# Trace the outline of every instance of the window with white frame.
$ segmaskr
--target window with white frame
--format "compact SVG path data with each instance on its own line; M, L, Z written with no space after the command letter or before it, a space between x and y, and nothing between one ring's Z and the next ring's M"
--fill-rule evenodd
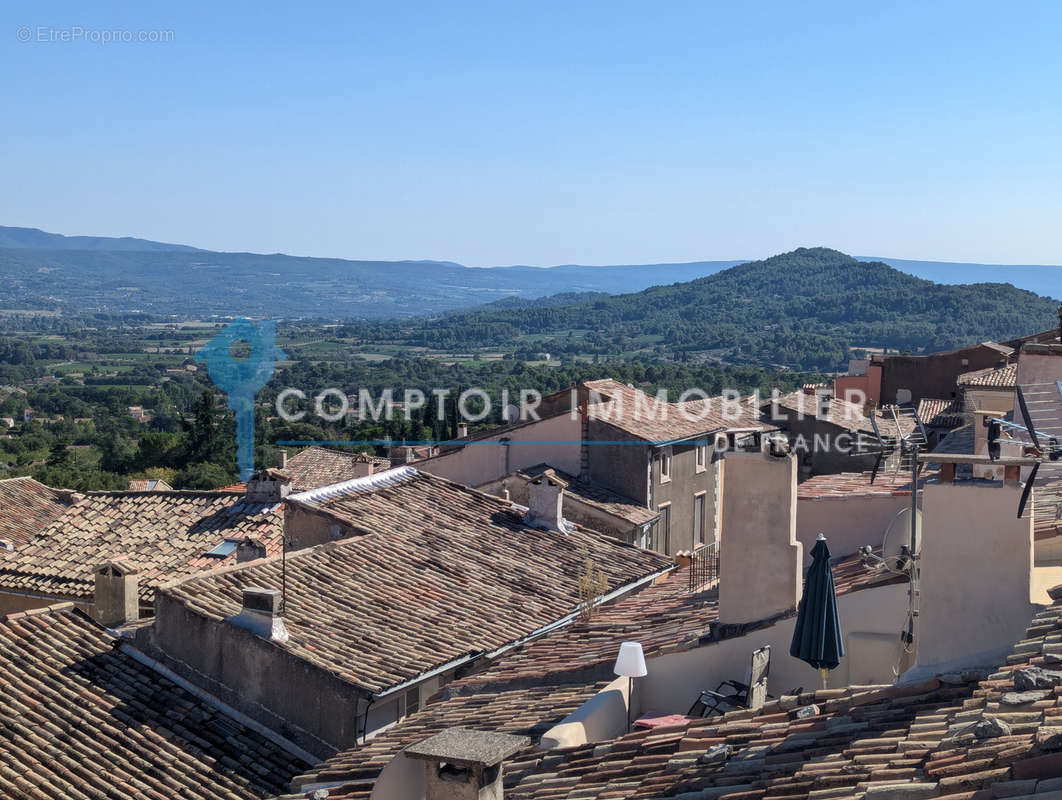
M663 448L660 453L660 480L662 483L671 481L672 463L672 453L670 448Z
M707 453L707 444L696 444L696 466L695 468L698 473L706 471L708 458Z
M657 551L670 555L672 554L671 547L671 503L659 505L658 509L661 515L658 524L659 535L655 542Z
M693 535L695 546L699 546L705 544L706 540L706 535L705 531L707 512L707 496L706 492L700 492L694 496Z

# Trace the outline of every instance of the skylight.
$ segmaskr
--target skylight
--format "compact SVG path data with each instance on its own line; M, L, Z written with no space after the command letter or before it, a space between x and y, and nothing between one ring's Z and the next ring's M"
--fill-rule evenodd
M226 539L210 550L203 554L208 557L223 558L230 556L236 550L239 540L233 539Z

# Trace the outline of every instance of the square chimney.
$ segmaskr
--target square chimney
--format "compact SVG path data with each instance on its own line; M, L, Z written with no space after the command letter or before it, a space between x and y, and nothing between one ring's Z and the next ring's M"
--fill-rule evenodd
M374 474L375 465L375 461L369 454L363 453L357 453L352 456L353 471L354 477L366 477Z
M287 474L277 469L269 468L256 473L246 482L245 501L254 504L272 504L279 503L287 497L291 490L291 479Z
M250 631L256 635L277 642L287 642L289 637L281 613L281 591L259 587L247 587L242 590L242 609L239 614L226 618L229 623Z
M138 571L128 560L126 556L118 556L94 568L95 589L94 593L93 616L101 624L108 627L114 627L136 621L139 617L139 586Z
M557 475L553 469L547 469L529 481L529 509L526 516L526 521L533 526L564 532L566 528L563 519L563 496L568 484Z
M458 728L450 728L405 749L405 757L427 761L426 787L425 800L503 800L503 761L531 744L528 737Z

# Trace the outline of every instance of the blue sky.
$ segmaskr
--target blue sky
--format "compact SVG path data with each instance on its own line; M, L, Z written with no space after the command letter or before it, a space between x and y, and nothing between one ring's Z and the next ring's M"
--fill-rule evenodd
M890 257L1010 263L1062 263L1062 48L1062 7L1057 4L940 3L471 3L320 3L311 8L257 3L39 3L5 7L0 35L5 119L0 136L0 222L72 234L134 235L219 249L363 258L437 258L472 264L632 263L759 257L809 244ZM84 30L173 31L169 43L37 41L79 27Z

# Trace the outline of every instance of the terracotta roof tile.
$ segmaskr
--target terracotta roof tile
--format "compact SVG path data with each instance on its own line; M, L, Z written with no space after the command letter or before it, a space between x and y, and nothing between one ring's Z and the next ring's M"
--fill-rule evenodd
M353 537L287 554L285 623L291 640L282 646L358 685L378 692L469 654L492 651L574 612L579 602L578 577L588 556L605 575L611 591L673 566L669 559L580 528L566 533L529 527L507 502L443 479L405 467L340 485L291 496L288 502L326 513L354 530ZM253 585L281 589L282 561L274 558L198 577L161 590L192 610L218 620L240 611L242 586Z
M337 451L311 445L288 459L283 471L290 477L293 491L304 491L353 479L362 474L357 471L355 459L361 456L366 457L374 464L374 471L384 471L390 469L390 463L388 459L347 452Z
M140 572L141 603L151 603L157 585L236 561L234 554L225 559L204 556L207 552L226 539L255 537L266 543L268 552L278 553L283 532L283 517L278 507L244 503L242 495L213 492L100 492L82 497L25 546L12 553L0 554L0 589L81 600L90 599L94 588L92 570L102 562L119 555L127 555Z
M825 498L868 496L910 496L911 480L905 471L891 472L883 467L871 484L871 472L825 474L811 477L798 485L798 500L810 500ZM935 477L936 471L930 472L924 469L919 482L920 489L926 479Z
M598 484L581 480L561 470L551 467L547 464L540 464L518 471L517 475L527 478L539 475L547 469L553 469L556 474L568 484L565 490L566 495L572 495L584 503L618 518L626 520L634 524L643 524L653 520L660 516L660 512L655 511Z
M1032 667L1057 667L1062 659L1062 599L1038 613L1004 666L989 676L975 672L939 676L914 685L862 687L814 692L768 702L758 714L742 711L661 730L635 732L616 740L558 751L525 750L506 765L507 798L514 800L590 800L594 798L652 798L699 791L703 797L796 798L862 797L870 789L894 783L906 784L903 797L949 796L991 788L990 797L1034 794L1041 780L1062 776L1062 762L1055 737L1057 721L1062 720L1062 696L1057 689L1040 692L1036 698L1015 697L1017 671ZM1004 719L1011 731L982 738L974 734L975 725ZM821 712L803 721L794 717L791 709L815 703ZM1062 788L1045 783L1043 791Z
M75 497L72 492L53 489L27 477L0 480L0 541L6 541L17 547L27 544L34 536L67 512Z
M960 374L957 380L958 385L981 388L989 387L1000 388L1013 388L1016 384L1017 362L1000 367L983 369Z
M371 740L365 747L343 751L294 781L295 785L342 783L330 790L330 800L368 800L372 783L381 770L404 746L448 727L459 726L530 735L533 742L615 677L611 672L620 644L636 632L647 658L701 646L781 620L789 615L716 632L717 592L714 588L689 593L687 570L679 570L638 593L599 608L590 620L579 620L507 652L474 673L452 683L428 702L424 709ZM833 567L839 595L901 580L902 576L864 570L856 557L846 557ZM710 742L693 731L690 739L677 732L651 738L655 747L667 741L674 750L698 749L701 753ZM602 752L623 746L621 742L589 746L582 755L589 770L603 769L599 780L610 780L607 765L598 760ZM538 753L546 764L563 763L569 750ZM809 726L794 722L793 732ZM548 771L536 777L549 781ZM608 787L613 792L617 786L613 780ZM600 797L626 797L625 793ZM778 722L789 718L775 715Z
M282 792L293 774L309 766L271 741L149 669L126 651L108 633L68 605L43 611L12 615L0 621L0 761L0 797L39 800L83 800L88 797L115 800L219 800L251 800Z
M863 406L838 397L825 398L820 401L817 397L799 391L777 397L778 416L784 416L791 412L803 416L808 419L818 419L855 433L862 432L873 435L873 424L864 412ZM896 421L887 406L875 410L875 419L882 436L896 435ZM915 429L915 422L909 417L899 416L899 431L904 435L910 434ZM774 398L764 398L761 406L768 415L772 413L776 402Z
M961 401L935 398L924 398L919 401L917 412L924 426L950 429L959 427L969 422L968 416L963 410L963 405Z
M159 479L130 479L128 487L128 491L172 491L172 487L163 480Z
M627 386L611 379L603 379L583 384L591 391L590 418L598 420L650 442L661 443L688 439L699 435L721 430L742 430L765 431L774 430L778 427L763 420L758 410L745 399L737 403L735 408L727 409L721 397L657 404L655 397L639 389Z

